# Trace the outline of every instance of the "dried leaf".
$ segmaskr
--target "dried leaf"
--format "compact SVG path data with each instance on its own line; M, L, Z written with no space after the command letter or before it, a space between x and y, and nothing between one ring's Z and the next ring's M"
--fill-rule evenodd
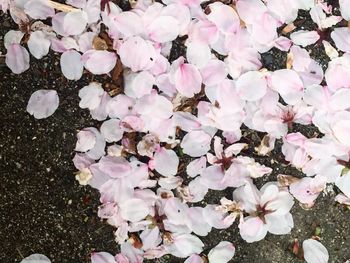
M293 56L291 52L290 51L287 55L286 66L287 69L291 69L292 68L293 60Z
M80 11L78 10L81 10L68 5L55 2L51 0L48 0L48 5L57 10L64 12Z
M282 29L282 34L287 34L294 30L295 28L296 30L296 25L295 27L294 23L291 23L287 25Z
M107 50L108 48L108 46L105 40L97 36L95 37L94 38L92 44L94 49L97 50Z
M282 187L286 187L295 182L299 181L300 179L296 177L289 175L279 174L277 177L277 181L279 186Z
M130 239L128 239L132 242L131 243L135 248L140 249L141 249L143 245L141 240L136 234L132 233Z
M265 156L269 154L274 148L275 142L276 139L272 137L268 136L270 135L265 135L261 141L260 145L257 147L255 147L255 150L258 154L259 155Z
M121 59L117 59L117 62L111 73L111 76L113 80L114 81L118 83L123 81L124 80L120 78L123 78L123 66L120 60Z

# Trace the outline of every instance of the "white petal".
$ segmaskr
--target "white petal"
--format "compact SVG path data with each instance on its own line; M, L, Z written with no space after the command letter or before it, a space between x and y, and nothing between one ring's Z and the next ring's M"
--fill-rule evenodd
M299 45L305 47L309 45L314 44L320 37L317 31L312 31L300 30L296 32L295 32L290 35L291 39L292 40L294 44Z
M64 52L61 56L60 64L62 72L65 77L70 80L79 80L81 77L83 73L83 64L81 60L81 54L78 52L74 50L69 50Z
M94 133L92 131L86 130L82 129L84 130L79 131L77 135L78 140L77 141L75 149L76 151L85 152L91 149L95 146L96 142L96 137Z
M185 135L181 143L181 147L183 148L183 152L191 156L192 157L197 157L201 156L205 154L209 151L210 147L211 138L208 134L203 131L191 131Z
M87 24L88 18L88 17L85 11L79 10L77 11L73 11L66 14L63 21L63 28L66 34L71 35L80 35L85 29Z
M57 92L54 90L38 90L33 93L30 98L28 102L27 108L27 112L34 116L36 119L40 119L49 117L50 116L55 112L58 107L59 103L59 98Z
M6 59L5 61L7 66L11 69L13 73L18 74L19 74L29 69L29 60L30 60L28 51L23 47L18 44L11 44L8 48L7 50Z
M304 258L307 263L327 263L329 258L329 254L326 248L319 242L313 239L308 239L303 242L302 248L303 247L304 254Z
M91 256L91 263L116 263L114 256L109 253L105 252L93 252Z
M221 241L220 243L213 248L212 248L208 254L209 263L226 263L230 261L233 257L235 253L235 248L233 244L227 241Z
M83 54L82 58L85 68L94 74L106 74L110 72L114 67L116 63L117 59L117 57L115 53L103 50L89 50Z
M23 259L20 263L51 263L51 260L47 257L45 255L39 254L33 254Z
M7 32L4 37L4 45L6 49L12 44L20 44L21 41L24 35L25 34L20 31L11 30Z
M162 147L156 152L154 156L154 160L155 170L164 176L169 176L176 175L177 173L179 163L179 159L175 152L172 150L168 150Z
M50 40L47 39L45 34L41 31L35 31L30 34L30 37L28 43L27 41L28 47L31 53L35 58L40 59L44 56L48 54L50 45L51 44Z
M136 222L141 220L145 218L148 215L149 211L147 204L142 200L140 199L133 198L124 202L120 205L121 211L121 215L124 219L132 222Z
M101 132L101 133L107 142L116 142L122 139L123 134L123 130L121 129L119 125L120 121L116 119L109 119L111 120L104 121L100 128Z
M93 82L88 85L89 86L84 86L83 88L79 90L79 98L80 96L81 100L79 103L79 107L85 109L83 108L87 108L91 110L95 109L100 105L102 97L104 93L104 91L101 84L99 83Z
M55 11L53 8L48 5L48 1L44 0L30 0L25 3L24 8L25 13L29 15L31 17L35 19L46 19L47 17L51 17L55 15Z
M239 77L236 84L238 93L241 98L250 101L255 101L260 99L266 94L267 88L267 83L263 74L257 71L250 71L245 73Z

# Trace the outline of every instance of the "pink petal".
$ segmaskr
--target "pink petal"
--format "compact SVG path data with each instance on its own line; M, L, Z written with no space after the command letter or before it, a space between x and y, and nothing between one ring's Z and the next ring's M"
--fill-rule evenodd
M109 119L111 120L104 121L102 124L100 129L101 133L107 142L116 142L122 139L123 135L123 131L120 127L120 121L115 119Z
M91 131L87 130L82 130L78 132L77 137L78 139L76 144L75 151L85 152L91 149L95 146L96 142L96 138L95 134Z
M137 14L133 12L129 11L125 11L127 12L122 12L113 17L113 22L116 27L124 36L124 37L128 37L141 34L144 31L143 24L141 17Z
M208 134L203 131L191 131L185 135L181 143L181 147L183 148L183 152L188 155L192 157L199 157L205 154L209 151L210 147L211 138Z
M129 37L125 42L123 42L119 48L119 53L121 61L125 66L129 67L132 71L137 72L137 71L150 69L154 65L156 57L156 52L151 42L147 41L142 38L138 36Z
M170 41L173 41L179 34L179 25L177 20L171 16L159 16L153 20L147 28L148 34L148 35L152 40L156 42L163 43Z
M307 177L305 177L300 180L291 184L290 187L290 193L300 202L312 206L317 197L319 196L320 192L322 192L326 185L326 178L322 177L313 178Z
M200 68L200 72L203 80L203 83L208 86L211 86L216 85L220 83L226 78L228 74L225 63L222 61L217 59L213 59L207 62L206 65Z
M298 12L298 7L299 9L297 2L291 2L288 0L269 0L267 3L267 8L275 14L278 18L280 22L287 24L292 22L297 18Z
M196 159L192 161L187 165L186 170L187 174L191 177L194 177L201 174L206 167L206 163L207 161L205 156L200 157L202 158Z
M26 2L25 1L24 9L25 13L34 19L41 19L45 20L46 18L51 17L55 15L55 10L51 7L49 6L48 1L44 0L30 0Z
M266 94L267 90L267 83L264 74L261 73L257 71L250 71L245 73L239 77L236 83L237 91L240 97L245 100L251 101L255 101L260 99Z
M269 45L273 40L277 38L277 29L278 25L276 19L271 15L267 12L265 12L261 17L254 22L252 26L252 30L251 34L255 41L263 45Z
M27 112L32 115L37 119L41 119L46 118L50 116L55 112L58 107L59 103L59 98L57 92L54 90L38 90L33 93L30 98L28 102L27 108Z
M99 120L101 121L106 119L108 115L107 110L107 106L111 98L107 92L105 91L104 91L99 105L98 107L91 110L90 111L91 117L94 119Z
M202 78L198 70L195 66L190 64L185 63L180 65L178 69L175 71L174 78L174 83L177 90L183 95L187 97L192 97L201 90Z
M179 3L173 3L175 4L171 4L164 7L161 13L161 15L174 17L177 21L179 26L179 35L182 36L186 34L187 34L189 24L191 20L191 15L190 11L188 7Z
M350 12L349 8L350 4L350 0L339 0L339 3L341 14L344 19L349 21L350 19Z
M278 70L273 72L271 78L271 87L278 92L286 103L293 105L300 101L301 98L303 94L304 87L302 82L299 76L295 71L287 69L281 69L283 70Z
M177 257L184 258L185 258L195 253L201 253L203 249L204 245L202 241L196 236L189 234L173 234L173 242L169 248L171 254Z
M239 27L240 29L240 21L238 16L234 9L230 6L228 5L224 5L224 4L220 2L216 2L209 5L210 11L209 15L207 17L209 21L216 25L218 29L224 33L231 33L235 32Z
M198 255L197 254L193 254L185 260L184 263L204 263L203 259Z
M83 88L79 90L79 96L81 100L80 99L79 106L81 108L87 108L91 110L95 109L100 105L102 97L104 93L104 91L101 84L96 82L91 82L88 86L84 86Z
M154 84L155 84L155 78L147 71L142 71L138 73L132 73L132 72L124 74L124 79L125 83L124 90L125 94L133 98L141 98L142 96L150 94Z
M249 216L241 221L239 225L240 233L241 237L247 242L250 243L262 240L266 235L267 233L267 227L260 218L256 217L253 217Z
M292 40L294 44L299 45L305 47L309 45L314 44L320 38L319 34L315 31L312 31L300 30L296 32L295 32L290 35L291 39Z
M172 150L168 150L163 147L156 152L154 156L154 160L155 170L164 176L169 176L176 175L177 173L179 163L179 159L175 152Z
M79 170L81 170L88 167L94 163L96 162L85 154L81 153L76 153L73 159L74 166Z
M346 146L350 146L350 139L349 135L350 129L350 120L341 120L333 124L332 128L334 135L334 136L338 141Z
M341 88L350 88L350 57L346 55L343 55L343 57L336 58L330 61L328 65L328 67L325 73L325 79L327 83L327 84L331 90L335 90Z
M219 229L225 229L231 226L233 222L232 220L226 220L224 213L223 213L216 209L217 206L213 205L206 205L208 206L204 207L203 214L204 218L208 224L214 228Z
M350 197L350 178L349 174L345 174L337 179L335 185L348 197Z
M101 198L100 197L101 202L108 204L108 202L122 204L129 200L133 197L134 189L130 181L125 178L120 178L122 179L112 180L108 180L100 186ZM93 180L96 175L96 174L93 170ZM105 211L101 211L102 214L102 212L106 213L106 209L103 210ZM102 176L99 180L104 179ZM123 219L126 219L123 217L122 215Z
M224 178L225 174L223 172L220 166L214 165L208 167L204 169L201 175L201 183L210 189L217 190L223 190L227 188L229 186L225 183Z
M68 12L65 16L63 20L63 28L64 32L68 35L79 35L84 32L85 29L87 25L88 17L85 11L79 10L80 11L76 11Z
M6 64L11 70L14 74L19 74L29 69L29 60L30 60L28 51L23 47L18 44L12 44L8 47L6 55L6 61L5 59Z
M48 54L49 50L49 48L51 44L50 40L47 39L45 34L41 31L35 31L30 34L30 37L28 43L27 41L28 47L31 53L35 58L40 59L44 56Z
M339 28L335 28L331 34L331 37L335 43L336 47L340 50L345 52L349 52L350 50L350 28L346 27L343 27Z
M24 33L20 31L11 30L7 32L4 37L4 45L7 50L11 44L20 44L21 41L24 35Z
M211 58L212 54L210 49L208 45L204 43L200 42L194 42L194 41L187 44L186 57L189 63L190 63L198 67L201 67L206 65Z
M112 118L117 118L122 119L128 115L133 115L135 114L134 107L135 103L134 99L131 98L123 94L119 94L111 99L108 103L107 105L107 109L108 115Z
M114 67L116 63L117 59L117 57L115 53L106 51L104 50L89 50L83 54L82 58L81 58L84 64L84 67L92 73L95 74L106 74L110 72Z
M162 240L160 234L159 228L157 226L152 229L147 229L143 231L140 235L140 237L142 241L143 246L142 247L143 250L147 250L152 248L156 248L161 242Z
M149 214L149 210L147 205L144 201L140 199L133 198L125 201L121 204L120 205L121 212L121 216L126 220L133 222L135 222L139 221L143 219Z
M91 263L117 263L114 257L114 256L109 253L105 252L93 252L91 255Z

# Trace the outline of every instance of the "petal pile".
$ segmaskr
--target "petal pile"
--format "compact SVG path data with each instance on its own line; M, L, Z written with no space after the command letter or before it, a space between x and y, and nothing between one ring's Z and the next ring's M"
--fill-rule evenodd
M30 54L38 60L47 55L50 48L61 54L60 65L63 75L70 80L78 80L84 75L106 75L101 78L111 83L92 82L78 90L81 108L89 110L92 118L101 122L100 128L88 127L78 131L73 162L78 170L76 177L79 183L96 188L101 194L98 216L116 228L115 239L120 246L120 253L114 256L106 252L92 253L92 262L141 262L145 259L155 259L167 254L186 259L185 262L204 262L202 253L205 246L199 237L208 235L212 228L227 229L237 223L241 237L249 243L261 240L269 233L276 235L289 234L294 225L291 209L296 200L309 209L317 203L317 197L330 185L335 185L341 192L336 199L339 203L350 204L350 136L350 29L346 25L350 19L350 1L339 0L339 10L325 1L241 0L226 5L221 1L182 0L134 1L127 11L110 1L80 0L60 4L44 0L30 0L25 3L1 1L0 6L4 12L9 11L17 24L28 24L27 32L9 31L4 38L7 65L16 75L25 71L30 67ZM278 174L278 179L256 187L257 178L268 176L274 171L247 155L247 128L264 134L255 152L265 157L274 150L275 142L280 143L285 162L306 174L302 178ZM27 111L39 119L52 115L60 102L54 90L40 90L33 93L28 103ZM318 241L310 239L303 242L304 255L306 262L328 262L328 252ZM210 262L229 262L235 253L235 246L227 241L222 241L206 255ZM263 67L266 53L273 49L278 50L286 60L286 66L273 71ZM221 191L225 189L232 192L232 199L222 198L218 204L202 204L209 190ZM315 46L322 47L329 58L328 65L321 64L307 48ZM308 125L318 129L318 133L309 138L295 130L300 125ZM300 9L309 13L311 26L305 27L296 20ZM114 90L106 89L113 82Z

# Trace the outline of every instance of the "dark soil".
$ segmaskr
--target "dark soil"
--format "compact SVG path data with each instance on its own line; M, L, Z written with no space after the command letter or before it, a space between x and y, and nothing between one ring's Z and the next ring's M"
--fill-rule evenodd
M81 187L74 179L75 169L71 161L74 154L77 130L90 126L99 126L90 117L88 112L79 108L78 90L89 82L90 78L87 74L78 82L68 81L61 75L59 64L59 55L52 54L39 61L31 57L31 68L21 75L12 74L4 64L0 64L0 172L1 176L0 191L0 263L20 262L22 258L34 253L46 254L54 263L79 263L88 262L91 251L108 251L115 254L119 248L114 241L113 228L100 221L96 214L99 203L99 193L89 187ZM240 238L236 224L228 230L213 230L208 237L202 238L206 246L205 253L222 240L232 241L236 246L236 254L232 262L243 263L295 263L302 262L291 253L290 246L294 239L303 240L312 236L315 232L316 227L321 228L321 241L327 248L330 254L330 263L341 263L350 258L350 210L333 202L335 194L331 189L328 195L319 197L313 209L305 211L296 203L292 212L295 223L295 227L290 235L277 236L268 234L263 241L251 244L247 243ZM27 101L32 93L39 89L56 89L60 98L60 105L57 111L48 119L36 120L26 112ZM257 182L260 186L267 181L275 180L278 173L301 176L300 172L284 163L278 144L271 157L256 159L262 163L275 169L273 174ZM273 50L263 57L265 67L271 69L284 68L286 54ZM15 28L10 21L10 17L0 14L0 50L4 55L3 36L9 30ZM222 193L215 191L209 193L206 199L206 203L215 203L223 196L230 196L230 189ZM260 142L261 135L252 133L245 138L251 142L251 149ZM295 126L294 128L306 135L314 134L315 129L311 127ZM170 257L165 257L160 260L154 260L149 262L184 262ZM322 47L313 54L323 54ZM249 150L244 155L252 155L253 151Z

